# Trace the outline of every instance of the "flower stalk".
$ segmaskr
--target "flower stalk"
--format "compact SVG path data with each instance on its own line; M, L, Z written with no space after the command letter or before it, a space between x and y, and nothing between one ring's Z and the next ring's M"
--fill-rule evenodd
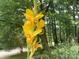
M43 16L42 12L39 12L38 14L38 10L37 1L35 0L33 0L34 6L35 7L31 10L32 9L26 9L26 13L25 11L24 15L26 19L25 23L24 21L23 30L24 34L26 38L27 50L28 48L27 55L27 59L32 59L34 54L37 50L38 48L42 48L42 46L39 41L38 43L36 38L37 36L37 35L41 34L43 30L43 28L45 25L45 23L43 19L41 19L44 15Z

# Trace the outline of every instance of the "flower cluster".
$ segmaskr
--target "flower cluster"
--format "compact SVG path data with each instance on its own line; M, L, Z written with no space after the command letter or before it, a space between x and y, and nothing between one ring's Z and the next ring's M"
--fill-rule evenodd
M44 25L45 26L44 22L45 23L43 19L41 18L45 15L41 14L43 13L41 12L35 15L33 11L33 10L30 9L26 9L26 12L24 14L25 18L27 19L24 24L23 27L24 34L26 38L27 46L27 47L29 51L29 55L32 56L33 56L33 55L35 52L39 47L42 47L41 43L40 45L39 42L37 42L37 39L35 39L37 35L41 33L43 30Z

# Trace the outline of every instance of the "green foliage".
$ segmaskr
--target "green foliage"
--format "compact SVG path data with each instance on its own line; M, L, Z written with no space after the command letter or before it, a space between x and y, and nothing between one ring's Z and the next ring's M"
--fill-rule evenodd
M52 53L54 59L79 59L79 49L78 45L72 45L74 46L66 45L68 46L63 45L61 48L61 46L53 50Z
M25 7L21 4L22 2L19 1L17 2L12 0L6 0L4 1L4 0L0 0L0 31L1 31L1 35L0 35L1 37L0 37L0 43L1 45L0 45L0 48L6 49L6 48L9 49L18 46L17 42L16 42L16 35L15 34L17 32L17 35L19 33L20 36L19 37L19 39L23 41L22 39L24 38L22 36L21 34L23 33L21 32L22 30L23 19L24 17L23 17L23 9L22 6ZM21 6L20 6L21 5ZM21 37L21 38L20 38Z

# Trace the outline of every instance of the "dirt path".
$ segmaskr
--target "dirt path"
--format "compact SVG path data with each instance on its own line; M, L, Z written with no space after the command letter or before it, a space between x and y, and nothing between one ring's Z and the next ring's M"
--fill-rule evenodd
M20 48L15 48L17 49L8 50L10 51L2 50L0 52L0 58L5 57L6 57L18 54L20 53ZM28 50L25 48L23 48L23 52L26 52Z

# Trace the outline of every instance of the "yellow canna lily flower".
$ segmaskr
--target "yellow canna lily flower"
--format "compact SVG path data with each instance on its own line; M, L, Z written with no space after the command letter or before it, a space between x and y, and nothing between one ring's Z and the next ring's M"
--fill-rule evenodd
M31 9L27 9L26 12L25 14L24 12L24 16L25 16L27 20L31 21L38 20L44 16L42 13L43 12L37 13L39 14L34 15L33 11Z
M24 13L24 17L25 16L27 20L33 21L34 17L33 11L30 9L26 9L26 13Z
M38 48L42 48L42 45L37 42L36 44L32 46L31 52L30 56L34 56L33 55Z
M42 32L43 28L45 25L45 23L43 19L42 19L38 22L36 30L34 31L33 36L36 36Z
M37 24L37 28L40 29L38 28L43 28L45 25L45 23L43 19L41 19Z

